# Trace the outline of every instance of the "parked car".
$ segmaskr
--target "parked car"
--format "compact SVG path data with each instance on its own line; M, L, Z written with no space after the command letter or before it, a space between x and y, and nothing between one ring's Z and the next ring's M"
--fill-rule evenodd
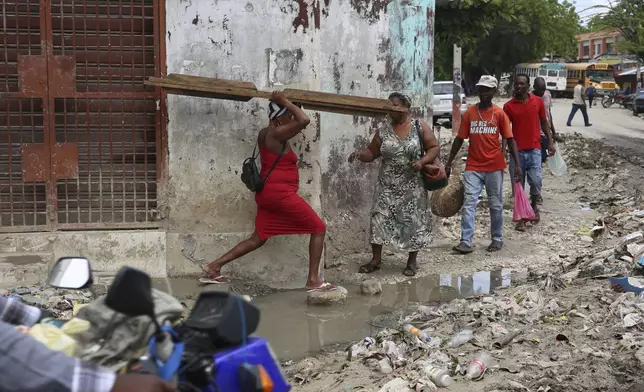
M643 113L644 113L644 90L640 90L635 96L633 100L632 111L633 109L633 114L637 116L638 114Z
M453 99L453 89L454 85L452 81L435 81L433 84L433 121L436 125L439 119L451 119L453 111L452 101ZM464 113L467 108L467 102L465 94L461 92L461 113Z

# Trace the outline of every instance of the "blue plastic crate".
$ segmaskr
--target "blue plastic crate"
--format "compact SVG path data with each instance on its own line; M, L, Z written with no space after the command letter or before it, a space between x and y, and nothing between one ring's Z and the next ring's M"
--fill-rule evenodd
M277 360L272 351L267 340L259 337L253 337L248 340L246 346L241 346L228 350L217 353L214 357L215 361L214 378L219 392L236 392L240 391L238 377L240 365L244 363L249 363L255 365L262 365L273 381L274 385L273 392L287 392L291 390L291 386L288 383ZM203 392L211 392L216 390L213 388L205 388Z

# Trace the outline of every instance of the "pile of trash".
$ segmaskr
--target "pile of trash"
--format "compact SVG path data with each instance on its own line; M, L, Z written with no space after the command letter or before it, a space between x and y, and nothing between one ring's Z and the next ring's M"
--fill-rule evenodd
M574 168L581 169L609 169L615 167L615 150L598 140L585 138L579 133L572 134L563 134L559 135L563 140L566 145L566 156L568 165Z
M633 231L629 230L644 228L644 210L634 210L607 216L598 220L596 225L591 228L583 228L577 234L595 245L587 252L575 258L563 266L564 276L568 279L579 277L599 279L620 276L644 275L644 231Z
M591 376L593 384L607 387L615 383L615 379L634 380L639 369L644 369L644 363L630 364L617 372L607 361L618 367L638 353L643 362L644 300L632 293L617 293L606 287L567 286L560 278L549 275L538 282L505 292L501 295L457 300L437 306L420 306L395 329L384 329L349 346L346 351L346 363L358 363L380 378L381 392L432 391L461 384L470 385L486 377L493 377L496 382L485 391L582 391ZM303 376L299 381L306 382L307 378Z
M1 290L0 295L6 296L17 299L29 305L51 312L55 318L62 319L70 319L74 310L87 303L91 302L94 298L95 294L101 295L105 292L97 292L102 286L96 284L94 295L90 290L70 290L58 289L50 287L40 287L36 286L28 287L19 287L8 290Z

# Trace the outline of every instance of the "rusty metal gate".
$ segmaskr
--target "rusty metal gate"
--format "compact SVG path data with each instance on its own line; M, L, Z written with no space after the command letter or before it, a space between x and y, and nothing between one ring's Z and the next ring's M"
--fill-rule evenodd
M161 76L165 61L161 41L164 37L162 0L0 0L2 15L0 19L0 179L0 232L157 227L157 187L162 176L163 150L164 101L160 91L142 85L148 76Z

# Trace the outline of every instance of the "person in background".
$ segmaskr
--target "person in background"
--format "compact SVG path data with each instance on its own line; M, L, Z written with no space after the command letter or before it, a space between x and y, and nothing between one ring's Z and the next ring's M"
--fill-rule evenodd
M117 375L112 371L50 349L30 336L19 331L16 327L20 325L30 327L44 318L40 309L24 304L20 300L2 296L0 300L0 368L0 391L40 392L44 391L63 392L175 392L175 388L154 375L137 374Z
M534 83L533 94L541 98L544 104L548 120L553 141L556 139L554 123L552 120L551 107L552 109L552 95L546 88L546 81L541 77L536 77ZM541 128L541 153L542 165L547 161L548 153L548 138L544 130ZM536 203L540 206L543 202L542 194L539 194L537 198Z
M372 249L372 259L358 269L362 273L371 273L380 269L382 261L382 249L385 244L408 252L407 264L403 271L405 276L414 276L417 271L417 253L431 243L431 221L428 209L428 193L424 186L421 171L424 165L433 162L440 152L439 145L430 126L422 120L412 120L408 112L391 114L391 123L376 131L372 140L365 150L352 152L348 159L349 163L358 160L365 163L372 162L381 156L383 160L375 188L370 221L370 241ZM412 104L409 97L400 93L393 93L388 97L394 106L403 106L409 109ZM425 152L421 148L420 137L423 137Z
M519 160L518 150L513 138L511 127L508 117L501 108L493 104L492 100L498 88L498 83L495 77L488 75L483 75L477 84L480 101L475 105L471 105L463 115L459 131L454 141L445 167L447 174L451 174L452 163L460 150L465 139L469 139L469 148L464 176L465 198L461 213L461 238L460 243L452 249L460 254L467 254L473 252L473 241L476 209L479 197L484 186L488 197L491 223L491 242L487 249L488 253L501 250L503 245L502 231L503 221L503 173L506 166L501 146L500 137L506 142L515 160ZM520 181L521 177L520 167L516 164L512 175L513 181Z
M596 90L595 86L591 84L586 90L586 94L588 99L588 108L591 108L593 104L594 99L596 94Z
M261 247L269 238L280 235L310 234L308 279L305 286L308 291L335 291L336 286L324 281L320 275L320 264L325 238L326 226L320 217L304 199L298 195L299 179L298 158L288 141L297 135L308 126L310 120L298 104L291 103L281 92L275 91L269 104L269 124L258 133L257 139L261 164L260 177L266 180L264 188L255 194L257 209L254 232L249 238L239 243L225 254L204 266L204 276L199 279L202 284L223 283L228 281L220 272L224 265Z
M529 86L529 77L524 74L516 74L514 81L514 97L509 101L505 103L503 110L508 116L512 125L512 132L519 152L518 160L510 158L510 171L514 174L515 166L519 166L521 174L521 184L524 189L526 176L530 187L529 193L532 207L536 216L535 224L539 222L540 216L537 204L541 194L542 184L541 132L543 128L548 140L548 155L553 155L555 151L554 141L552 137L544 103L542 99L528 92ZM525 232L526 226L525 221L517 222L516 230Z
M583 88L584 80L580 79L575 87L573 91L573 99L572 108L566 125L570 126L573 119L578 110L581 110L584 120L585 126L589 127L589 126L593 125L589 122L585 100L584 93L584 86Z
M550 129L553 140L556 140L556 133L553 120L551 111L553 103L551 94L546 88L546 84L545 80L541 77L536 77L534 83L533 94L537 96L542 98L546 110L546 114L550 125ZM548 139L544 130L542 128L541 133L542 155L542 163L545 163L547 161L548 153Z

